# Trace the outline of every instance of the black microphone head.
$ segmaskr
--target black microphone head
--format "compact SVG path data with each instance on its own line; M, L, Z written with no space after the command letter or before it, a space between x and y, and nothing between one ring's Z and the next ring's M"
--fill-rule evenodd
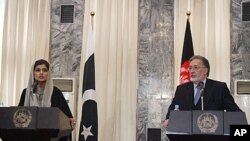
M199 87L202 88L204 87L204 82L202 81L201 80L198 84Z
M33 92L35 92L37 84L38 84L38 81L34 80L34 84L33 82L31 90Z

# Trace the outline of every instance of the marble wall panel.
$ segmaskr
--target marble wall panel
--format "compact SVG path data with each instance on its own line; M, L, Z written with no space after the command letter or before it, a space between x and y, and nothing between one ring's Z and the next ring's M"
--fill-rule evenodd
M79 78L80 63L81 57L82 36L83 22L84 0L52 0L51 5L51 22L50 55L50 59L52 75L54 77L60 77ZM74 5L74 22L72 23L61 23L60 20L61 9L61 5Z
M174 23L173 12L174 0L140 0L139 25L139 53L138 57L139 75L139 83L137 109L137 141L145 141L147 138L147 128L162 128L162 122L165 118L166 113L170 102L173 91L173 74L174 58L173 54L174 50L173 45L174 34L173 27ZM166 141L165 130L162 130L162 140Z
M243 21L242 18L242 3L246 2L250 2L250 0L232 0L231 10L232 8L231 17L232 17L231 26L231 53L231 67L231 89L233 92L234 88L234 80L239 79L250 79L250 68L249 61L250 51L250 21Z
M235 80L246 80L250 81L250 21L243 21L242 18L242 3L249 2L250 2L250 0L232 0L231 3L231 92L234 93L235 85ZM235 99L236 101L240 107L246 114L249 123L250 119L250 107L249 103L250 99L250 95L246 96L237 96L236 94Z

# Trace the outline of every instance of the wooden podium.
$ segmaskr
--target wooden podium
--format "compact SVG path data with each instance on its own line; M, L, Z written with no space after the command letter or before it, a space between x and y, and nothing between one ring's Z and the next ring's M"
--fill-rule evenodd
M212 141L210 140L219 141L229 141L230 139L230 125L247 125L247 121L246 116L244 112L235 112L213 111L171 111L169 121L169 125L167 129L167 135L170 140L171 141L190 141L188 140L197 141Z
M56 139L57 138L69 135L72 131L71 125L70 124L69 119L60 109L53 107L49 108L29 107L0 107L0 138L4 141L49 141L54 138Z

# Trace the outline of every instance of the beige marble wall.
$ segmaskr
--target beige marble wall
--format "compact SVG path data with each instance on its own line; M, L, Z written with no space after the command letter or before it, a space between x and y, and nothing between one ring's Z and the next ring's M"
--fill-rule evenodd
M231 67L231 91L234 95L235 93L234 88L235 88L234 84L235 80L245 80L250 81L250 21L243 21L242 18L242 3L246 2L250 2L250 0L232 0L231 7L232 10L231 15ZM246 112L247 118L248 118L248 122L250 122L250 95L238 96L236 94L235 99L236 101L243 111Z
M50 54L50 59L52 74L53 77L60 77L79 78L79 74L81 57L82 39L83 22L84 14L83 16L84 10L84 0L52 0L51 3L51 21ZM74 5L74 22L72 23L60 23L60 11L61 5Z
M168 106L171 101L171 97L173 93L174 69L174 47L173 43L174 39L174 0L140 0L139 25L139 53L138 57L139 75L138 104L137 102L137 141L147 141L147 128L162 128L161 123L165 118L166 113ZM164 128L162 131L162 140L166 141L165 130Z

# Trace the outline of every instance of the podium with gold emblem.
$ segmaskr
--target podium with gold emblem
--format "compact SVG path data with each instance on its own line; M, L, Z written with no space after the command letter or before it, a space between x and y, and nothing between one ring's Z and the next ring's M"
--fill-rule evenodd
M186 141L184 140L201 141L199 140L206 141L216 140L223 141L229 141L230 139L230 125L247 125L247 121L246 116L244 112L234 112L214 111L171 111L169 121L169 125L167 129L167 133L166 133L170 141Z
M0 107L0 138L4 141L49 141L54 138L55 139L60 137L69 135L72 131L71 125L70 124L69 119L60 109L53 107L49 108L29 107Z

